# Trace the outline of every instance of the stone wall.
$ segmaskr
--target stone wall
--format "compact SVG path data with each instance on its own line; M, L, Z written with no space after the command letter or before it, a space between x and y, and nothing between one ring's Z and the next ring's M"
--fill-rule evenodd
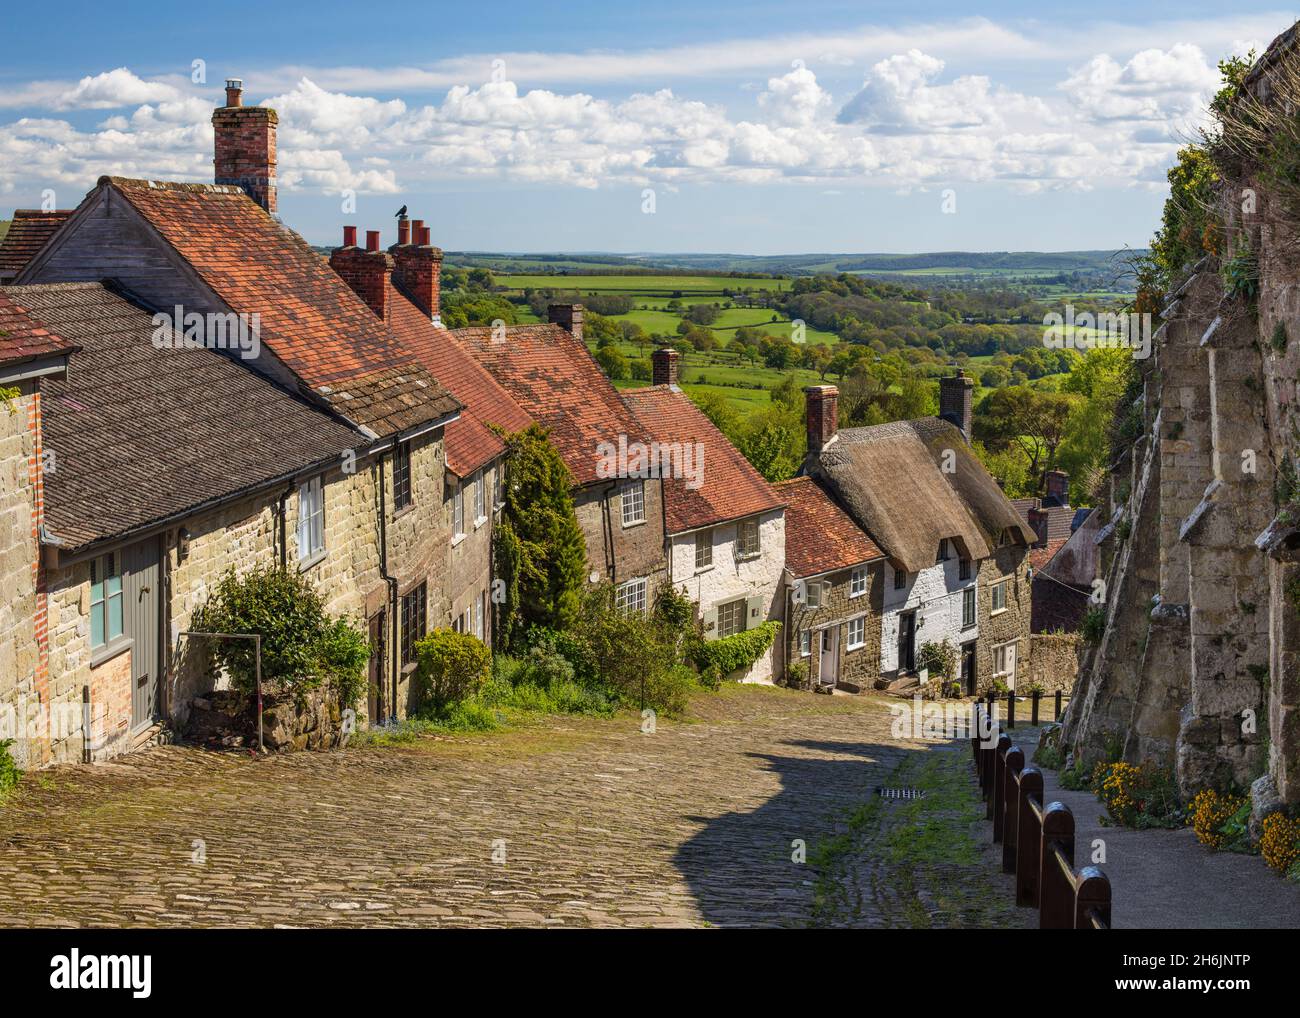
M0 601L0 739L15 739L10 751L20 767L40 766L49 750L45 739L30 737L48 693L38 633L38 610L43 599L38 593L38 507L39 389L27 384L16 398L0 401L0 591L4 591Z
M1067 695L1071 693L1077 677L1079 657L1082 649L1082 638L1075 633L1059 634L1033 633L1030 637L1030 662L1027 671L1028 681L1022 683L1022 689L1034 683L1041 685L1047 696L1059 691Z
M619 583L642 577L648 578L648 591L652 594L667 574L662 483L655 479L645 479L644 484L645 522L623 527L618 482L603 481L573 490L575 513L587 547L588 568L601 579Z
M976 649L977 692L986 692L994 681L994 649L1000 646L1014 643L1016 647L1016 672L1013 688L1022 688L1032 665L1032 648L1030 637L1032 606L1031 584L1027 581L1028 549L1020 545L1005 545L979 563L978 577L977 614L979 633ZM992 586L1001 579L1006 579L1005 609L994 614L992 607ZM1013 685L1011 680L1004 678L1009 686Z
M1300 432L1297 392L1300 358L1300 253L1293 211L1269 192L1268 182L1250 176L1222 182L1217 213L1223 225L1223 248L1188 271L1167 297L1150 359L1139 364L1143 379L1143 435L1112 477L1112 524L1098 533L1108 590L1107 629L1099 646L1085 654L1064 734L1075 757L1094 758L1116 743L1130 762L1153 762L1173 768L1184 797L1206 787L1252 786L1257 799L1300 805L1300 624L1288 590L1300 573L1300 519L1292 477ZM1258 298L1252 302L1225 291L1220 264L1247 247L1258 263ZM1268 102L1263 85L1276 52L1252 73L1250 88Z

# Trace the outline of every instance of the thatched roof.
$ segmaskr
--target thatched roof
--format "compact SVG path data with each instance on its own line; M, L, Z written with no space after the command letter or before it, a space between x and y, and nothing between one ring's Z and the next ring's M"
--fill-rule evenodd
M941 539L953 539L962 554L973 559L986 558L998 545L1003 531L1010 530L1013 538L1029 546L1036 536L972 452L958 428L935 417L845 430L809 465L808 472L822 479L843 506L891 559L908 572L917 572L934 564Z

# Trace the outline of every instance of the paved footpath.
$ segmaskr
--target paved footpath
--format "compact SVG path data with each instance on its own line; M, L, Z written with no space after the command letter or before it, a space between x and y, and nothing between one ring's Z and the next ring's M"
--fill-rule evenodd
M1062 789L1057 771L1041 768L1044 776L1044 793L1046 801L1059 800L1070 806L1076 820L1076 867L1089 864L1099 842L1106 856L1098 863L1112 882L1112 923L1114 928L1175 929L1300 929L1300 884L1280 878L1257 856L1208 850L1200 844L1191 828L1135 830L1103 825L1105 808L1092 792ZM1037 742L1037 730L1020 726L1010 734L1031 757Z
M105 766L60 768L28 775L0 813L0 926L294 926L651 926L808 925L826 881L813 864L791 861L797 838L815 853L906 759L934 753L939 745L892 740L886 702L872 697L820 697L777 689L732 688L697 699L692 723L661 722L655 735L643 735L635 714L611 719L559 718L529 729L320 754L304 753L264 759L165 745ZM847 925L889 925L937 918L914 900L893 905L888 892L832 920ZM834 852L838 873L870 866L868 843ZM944 748L943 758L965 767L967 760Z

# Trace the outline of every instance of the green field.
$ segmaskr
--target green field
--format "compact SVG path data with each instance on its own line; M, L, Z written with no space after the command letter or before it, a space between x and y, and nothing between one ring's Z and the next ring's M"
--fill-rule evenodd
M715 296L721 298L726 290L748 292L784 292L791 288L791 281L787 279L694 275L584 275L555 273L542 275L500 274L496 276L498 284L514 290L551 288L610 294L625 294L655 296L665 298L693 296Z

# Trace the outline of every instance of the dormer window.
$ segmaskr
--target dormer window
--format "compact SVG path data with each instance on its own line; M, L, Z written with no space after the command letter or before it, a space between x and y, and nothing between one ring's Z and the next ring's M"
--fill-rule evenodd
M943 562L949 559L949 541L946 539L940 539L936 562Z

